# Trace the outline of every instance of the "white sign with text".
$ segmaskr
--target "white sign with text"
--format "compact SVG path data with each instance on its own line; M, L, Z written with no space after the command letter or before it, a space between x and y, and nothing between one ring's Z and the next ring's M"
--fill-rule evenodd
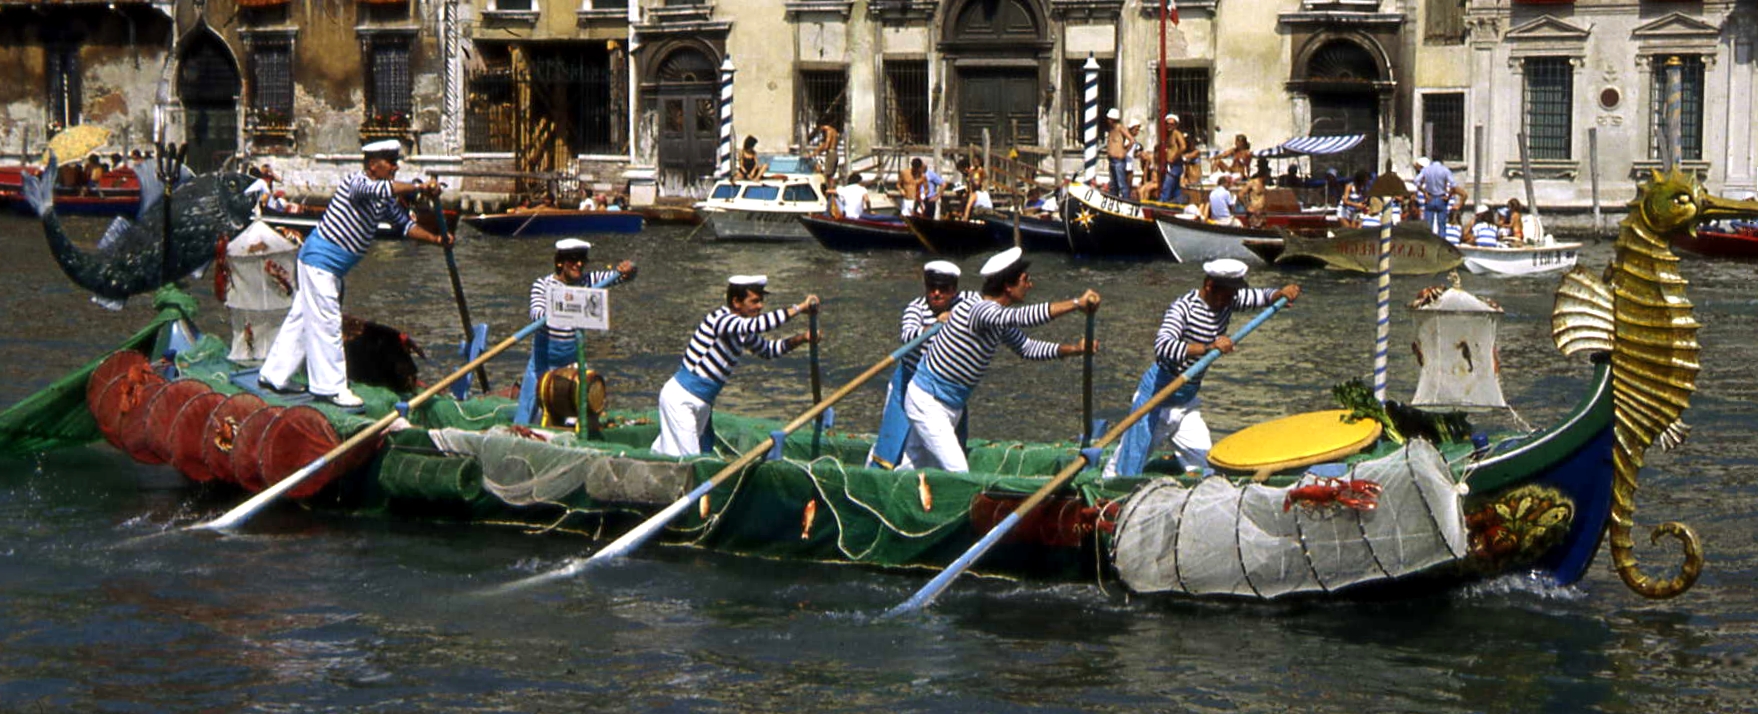
M609 310L607 290L600 288L576 287L564 287L550 292L547 322L549 327L568 330L579 329L604 331L609 329Z

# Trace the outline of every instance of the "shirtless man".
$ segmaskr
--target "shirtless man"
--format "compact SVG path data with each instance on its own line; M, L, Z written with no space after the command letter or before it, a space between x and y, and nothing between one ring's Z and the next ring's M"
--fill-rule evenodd
M907 216L917 215L917 206L925 180L925 168L921 159L912 159L911 165L899 172L897 183L901 195L900 204L900 215Z
M1106 151L1109 162L1109 169L1112 195L1128 200L1132 197L1128 182L1127 165L1129 154L1129 146L1135 142L1136 138L1130 127L1125 125L1117 108L1111 108L1106 114L1109 124L1106 142Z
M1198 152L1190 143L1187 137L1179 128L1179 117L1175 114L1167 114L1164 118L1167 139L1165 147L1165 170L1160 183L1159 201L1163 203L1185 203L1183 187L1186 161L1196 156Z

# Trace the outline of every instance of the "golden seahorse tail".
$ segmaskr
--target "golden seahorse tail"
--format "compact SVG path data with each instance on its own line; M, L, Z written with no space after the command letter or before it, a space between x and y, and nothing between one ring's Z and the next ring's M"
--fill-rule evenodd
M1700 539L1690 526L1677 522L1663 523L1651 532L1651 543L1657 543L1663 535L1672 536L1681 543L1684 559L1678 573L1670 579L1657 580L1642 572L1634 552L1633 528L1637 485L1636 474L1640 467L1640 457L1632 458L1631 452L1622 445L1614 450L1614 478L1609 535L1613 569L1630 589L1646 597L1660 599L1675 597L1691 588L1700 575L1704 562Z

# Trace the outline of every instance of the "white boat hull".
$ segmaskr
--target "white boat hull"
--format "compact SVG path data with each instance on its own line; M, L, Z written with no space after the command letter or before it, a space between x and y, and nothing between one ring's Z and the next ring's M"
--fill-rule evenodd
M1511 247L1483 247L1462 245L1457 246L1464 257L1464 265L1472 274L1515 276L1548 275L1567 271L1576 265L1581 243L1570 242L1539 246Z
M1264 259L1244 246L1244 239L1279 239L1280 235L1273 231L1266 231L1237 227L1209 225L1181 218L1159 217L1156 222L1162 237L1175 259L1180 262L1197 263L1224 258L1238 259L1253 267L1266 265Z

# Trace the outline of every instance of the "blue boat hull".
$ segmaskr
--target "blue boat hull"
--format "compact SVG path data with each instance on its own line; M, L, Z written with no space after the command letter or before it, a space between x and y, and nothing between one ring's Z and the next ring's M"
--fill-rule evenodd
M639 213L628 211L547 211L534 213L510 213L481 215L464 218L463 221L485 234L501 236L538 236L607 233L634 233L643 230L645 220Z

